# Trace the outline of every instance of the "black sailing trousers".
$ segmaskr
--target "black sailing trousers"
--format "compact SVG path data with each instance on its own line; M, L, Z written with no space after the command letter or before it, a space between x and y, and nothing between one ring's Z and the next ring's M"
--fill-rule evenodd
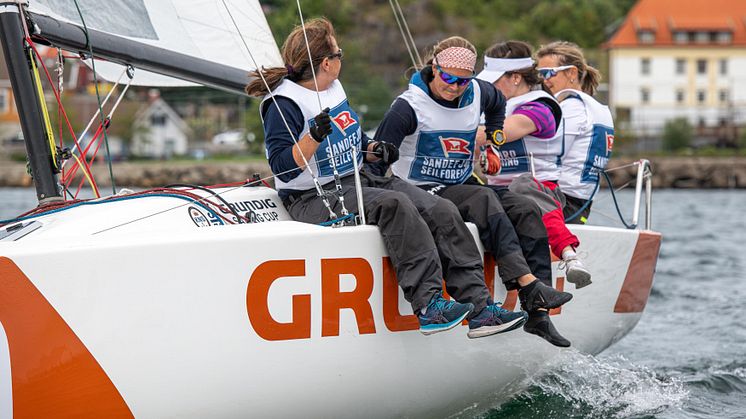
M444 276L448 293L459 302L475 304L473 315L478 313L487 305L490 295L484 283L482 259L469 231L461 218L458 210L451 202L432 195L398 178L386 178L367 173L363 170L361 176L366 222L378 226L397 275L398 282L415 313L427 306L433 295L441 290ZM295 220L316 224L329 221L329 213L313 188L296 195L284 201L287 210ZM351 212L357 213L358 209L353 174L340 179L346 208ZM337 198L330 195L330 203L335 213L340 214L341 206ZM331 183L326 185L327 190L335 185Z

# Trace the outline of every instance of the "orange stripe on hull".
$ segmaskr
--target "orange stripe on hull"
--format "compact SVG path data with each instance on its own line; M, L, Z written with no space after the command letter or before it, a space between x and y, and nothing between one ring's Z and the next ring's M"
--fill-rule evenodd
M121 418L134 416L120 394L104 371L85 346L46 299L17 266L8 258L0 257L0 321L7 335L9 348L12 380L13 412L16 418L67 417Z
M653 279L661 242L661 234L655 232L641 231L630 262L626 276L614 308L614 313L638 313L643 311L646 305L652 286Z

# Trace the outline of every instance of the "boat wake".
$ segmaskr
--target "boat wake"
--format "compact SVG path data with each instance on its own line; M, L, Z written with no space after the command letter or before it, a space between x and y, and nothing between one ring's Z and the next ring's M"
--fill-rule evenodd
M680 408L690 395L682 382L677 377L665 377L643 366L633 364L622 356L616 356L600 359L574 351L565 351L553 361L544 371L529 378L528 389L497 409L489 412L486 417L491 418L528 417L607 418L611 417L626 418L652 415L673 408Z

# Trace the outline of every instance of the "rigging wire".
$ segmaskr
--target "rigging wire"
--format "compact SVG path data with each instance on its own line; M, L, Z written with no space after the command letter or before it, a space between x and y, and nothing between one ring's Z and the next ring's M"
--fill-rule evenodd
M120 83L122 78L126 73L128 69L124 69L120 75L118 79L109 91L102 103L102 105L106 105L109 99ZM101 108L97 108L96 111L84 129L78 137L79 138L83 139L94 122L101 112ZM77 150L77 143L71 151L71 153L75 153ZM65 165L64 161L62 167L64 167ZM130 77L130 84L132 80Z
M418 50L415 43L408 26L406 20L397 0L389 0L396 22L398 26L414 68L419 71L424 66ZM415 53L417 57L417 61L415 58ZM406 29L406 35L405 32L405 27Z
M331 158L330 161L333 172L333 176L335 185L335 189L337 193L337 199L341 207L342 219L346 219L346 217L349 213L346 207L340 177L334 156L334 148L329 139L329 154ZM323 106L321 100L316 73L314 67L314 60L310 48L301 7L300 0L296 0L300 20L303 33L313 79L320 111L323 111ZM343 224L334 224L338 226Z
M316 191L329 213L331 219L336 219L337 215L332 208L327 195L327 191L323 189L317 176L305 156L301 151L301 148L295 135L292 131L268 83L246 41L225 0L221 0L223 5L243 43L256 69L259 76L267 90L269 95L279 114L290 136L298 150L305 168L308 169L313 180Z
M90 53L91 65L94 78L94 84L98 105L100 112L101 121L102 127L105 123L102 107L102 104L98 86L98 78L95 67L95 61L92 46L90 42L89 32L81 10L78 3L78 0L73 0L79 15L82 23L88 51ZM104 130L104 138L105 148L112 189L112 194L116 195L116 188L111 159L108 137L106 130Z

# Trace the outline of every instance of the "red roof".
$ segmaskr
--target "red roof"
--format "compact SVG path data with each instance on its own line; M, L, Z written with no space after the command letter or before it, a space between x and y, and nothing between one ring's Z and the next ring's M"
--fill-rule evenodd
M731 34L730 41L712 42L708 44L746 46L746 0L639 0L631 10L618 30L604 46L610 48L626 46L664 46L679 45L683 46L702 45L696 42L680 43L674 42L673 31L696 32L727 32ZM638 31L653 32L655 36L653 42L640 42L638 38Z

